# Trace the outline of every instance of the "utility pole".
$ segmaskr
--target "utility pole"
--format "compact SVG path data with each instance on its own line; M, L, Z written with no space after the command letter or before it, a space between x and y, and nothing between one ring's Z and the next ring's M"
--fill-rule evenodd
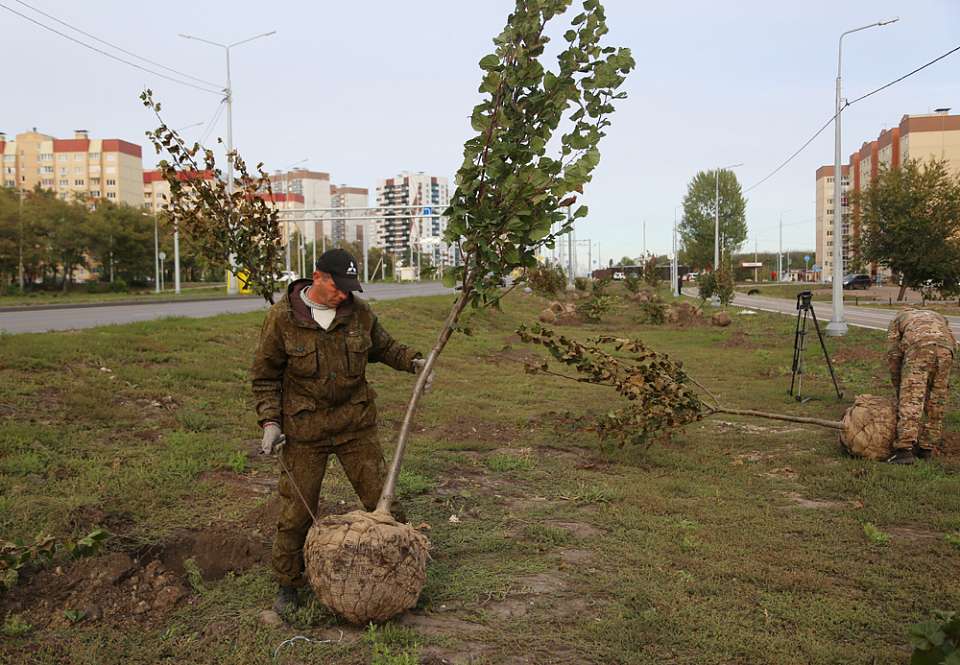
M778 260L777 280L778 282L782 281L782 263L783 251L782 234L783 222L782 218L783 214L781 211L779 218L779 237Z
M19 236L18 243L18 276L19 290L22 296L25 289L25 284L23 254L24 228L23 221L23 208L24 190L19 187L19 193L18 224L19 228L18 232Z
M155 293L160 293L160 269L159 246L158 224L156 215L154 215L155 245Z
M755 236L755 258L754 263L758 263L758 241ZM754 282L757 283L758 281L758 269L755 265L754 270Z
M672 250L671 273L671 280L672 284L671 289L674 297L679 297L679 268L677 252L677 208L675 205L675 211L672 238Z
M574 242L574 233L572 225L572 203L567 204L567 221L570 226L568 233L568 286L572 288L574 285L574 277L575 261L574 257L575 253Z
M832 312L831 320L825 329L828 336L844 336L849 328L844 318L844 309L842 285L844 265L843 266L842 201L844 196L841 157L841 113L843 109L842 90L842 40L846 35L867 29L886 25L898 21L898 18L880 21L843 32L838 39L838 65L836 83L835 116L834 115L835 134L834 189L833 256Z
M180 296L181 292L180 262L179 239L179 223L174 219L174 233L173 237L174 243L174 276L175 294Z
M647 254L646 233L646 221L644 219L642 222L643 252L645 259Z
M227 184L226 188L228 196L232 195L234 186L233 166L234 152L232 129L232 90L230 60L230 49L234 47L257 39L275 34L276 30L260 34L229 44L223 44L202 38L182 33L178 36L188 39L202 42L223 48L225 52L226 64L226 86L224 90L227 113L227 138L226 142L227 158ZM236 254L231 254L229 258L229 268L232 278L228 275L228 294L238 294L239 286L236 276ZM232 216L232 209L227 212Z

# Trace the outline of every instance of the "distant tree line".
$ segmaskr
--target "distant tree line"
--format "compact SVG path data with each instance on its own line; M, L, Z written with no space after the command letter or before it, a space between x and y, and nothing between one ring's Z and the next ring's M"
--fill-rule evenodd
M171 284L173 267L173 228L164 215L154 216L139 208L104 200L60 200L53 191L38 189L21 194L13 188L1 188L0 193L0 293L17 287L21 246L23 254L24 280L28 289L68 289L77 283L80 275L93 276L90 286L123 290L130 286L145 286L153 283L155 253L154 238L156 222L160 248L167 256L165 271ZM186 237L181 233L180 251L182 280L187 281L223 280L223 267L205 265Z

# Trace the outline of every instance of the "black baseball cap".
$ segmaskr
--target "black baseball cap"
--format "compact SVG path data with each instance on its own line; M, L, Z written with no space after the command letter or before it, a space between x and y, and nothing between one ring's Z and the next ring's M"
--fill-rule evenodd
M363 291L358 275L357 262L350 253L342 249L332 249L323 253L316 262L316 270L327 273L331 275L338 289L346 293L354 291Z

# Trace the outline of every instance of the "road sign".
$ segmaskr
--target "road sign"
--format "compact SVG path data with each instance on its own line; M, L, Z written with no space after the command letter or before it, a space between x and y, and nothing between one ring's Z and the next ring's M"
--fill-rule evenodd
M747 268L758 268L763 267L763 262L742 262L740 267Z
M158 258L162 261L166 260L166 256L165 252L161 251L160 253L159 251Z
M809 255L805 255L803 258L805 263L809 263L809 262L811 258Z
M430 207L425 207L424 206L422 215L427 216L432 215L432 208Z

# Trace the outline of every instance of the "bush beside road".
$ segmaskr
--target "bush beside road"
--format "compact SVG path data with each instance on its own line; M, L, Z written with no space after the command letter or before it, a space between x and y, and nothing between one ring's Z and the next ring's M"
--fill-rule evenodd
M297 632L336 643L287 646L287 657L346 663L366 662L374 648L448 659L466 654L498 663L516 655L518 643L533 661L763 663L902 662L909 658L907 627L936 609L960 608L960 589L944 582L960 575L960 552L946 537L960 530L960 427L956 386L951 388L947 425L952 456L912 467L881 465L843 457L833 431L728 418L708 420L651 449L601 449L583 417L610 409L610 389L525 374L522 361L537 355L512 334L518 324L533 321L548 301L514 292L498 312L471 315L472 336L456 335L441 360L433 391L421 406L399 493L414 523L427 522L435 549L418 611L374 631L351 629L312 603L299 612L292 627L270 628L257 619L273 598L267 551L275 519L276 463L256 456L257 433L246 376L263 312L198 319L174 319L72 332L9 336L0 347L0 523L4 539L31 539L39 533L77 537L100 525L114 533L103 556L32 575L0 600L10 633L0 644L0 661L29 653L35 662L121 663L134 653L145 663L171 658L201 663L267 661L282 641ZM639 335L652 347L683 360L687 371L733 406L837 419L857 392L888 392L881 332L852 328L847 337L827 341L848 398L836 403L822 358L809 352L804 392L820 398L801 406L787 398L794 320L775 314L736 316L728 328L638 325L630 304L596 323L557 327L568 336ZM394 337L424 349L449 305L449 295L378 303L375 310ZM373 365L370 378L378 391L384 443L389 448L410 388L411 378ZM150 584L133 592L129 581L95 582L119 564L141 581L154 557L182 584L184 597L167 607ZM339 467L331 464L323 510L350 510L357 503ZM116 612L131 592L143 599L128 612ZM867 523L887 540L866 536Z

